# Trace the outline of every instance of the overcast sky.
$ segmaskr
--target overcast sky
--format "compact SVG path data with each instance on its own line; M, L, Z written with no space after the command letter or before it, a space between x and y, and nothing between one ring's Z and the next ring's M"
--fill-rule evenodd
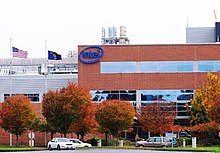
M23 0L0 0L0 58L10 58L10 38L12 38L12 46L28 51L28 58L45 57L45 40L47 40L47 49L60 53L64 58L67 54L68 50L77 50L78 45L101 45L101 33L102 27L106 28L114 26L118 29L118 35L120 26L125 26L127 31L127 36L130 40L130 44L175 44L177 43L184 44L186 35L187 17L188 15L188 27L213 27L216 20L213 9L217 9L217 21L220 20L220 0L107 0Z

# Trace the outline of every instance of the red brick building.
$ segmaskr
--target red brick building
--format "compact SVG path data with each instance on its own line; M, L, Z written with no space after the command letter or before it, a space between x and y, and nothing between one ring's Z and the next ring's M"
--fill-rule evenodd
M79 54L78 69L78 82L79 84L90 88L94 103L95 102L100 102L107 99L118 99L130 101L135 105L139 106L159 100L175 102L176 108L176 117L177 121L176 124L188 124L185 104L193 97L196 88L205 80L207 72L220 72L220 44L177 44L167 45L161 44L163 45L113 45L91 46L79 46L78 49Z

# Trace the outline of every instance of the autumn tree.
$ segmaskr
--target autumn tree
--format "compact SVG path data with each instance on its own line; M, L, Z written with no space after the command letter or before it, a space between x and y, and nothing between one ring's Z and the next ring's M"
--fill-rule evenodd
M204 105L203 100L202 89L197 89L195 95L194 93L194 98L190 100L191 104L191 107L189 107L188 103L186 104L187 110L187 112L189 116L190 125L193 126L199 124L201 124L206 123L210 121L210 118L208 117L208 113L205 106Z
M87 102L87 103L83 105L83 108L81 113L79 117L77 122L73 122L71 126L70 131L75 133L77 134L77 138L82 140L82 141L84 140L84 136L89 133L93 131L94 131L97 126L97 122L95 120L95 109L93 104L91 103L93 102ZM81 138L78 137L81 136Z
M212 133L213 135L217 136L217 133L220 129L220 82L220 78L216 75L210 74L212 73L207 73L207 78L206 82L203 83L200 88L197 89L195 93L194 98L190 100L191 104L190 108L187 104L187 110L189 117L191 126L189 130L198 133L203 133L198 135L200 136L204 136L199 139L203 139L207 141L203 143L208 143L207 139L208 135L208 133Z
M53 134L57 133L56 132L56 131L50 124L45 121L47 120L41 120L39 127L39 131L42 132L46 132L46 134L50 132L51 136L50 134L52 140L53 138Z
M175 117L175 107L174 103L160 102L153 102L155 103L150 103L145 106L141 106L139 109L138 119L140 123L142 126L143 131L163 134L167 131L173 130L172 129L172 127L174 123Z
M220 97L218 97L217 101L213 102L209 113L210 114L210 118L217 123L220 124Z
M218 123L219 116L218 115L220 111L219 105L220 97L220 78L216 75L210 74L212 73L207 73L207 81L199 88L196 91L193 99L190 100L191 104L191 106L190 108L187 104L187 111L190 118L190 122L191 126L194 126L200 124L205 124L209 122L217 120Z
M95 114L96 120L99 124L99 125L105 129L107 129L112 135L117 136L118 132L120 131L129 129L129 127L131 127L133 123L133 120L135 115L135 111L131 103L129 102L117 100L106 100L108 101L104 101L99 105L98 109Z
M27 130L31 128L30 127L35 119L35 112L28 98L22 95L18 95L16 96L8 97L2 104L1 112L0 112L2 123L1 122L2 128L11 133L16 135L16 143L18 146L18 136L22 134Z
M54 129L64 135L65 138L67 134L71 124L78 121L80 117L81 112L83 109L83 105L90 101L91 97L88 89L86 89L80 86L70 82L69 81L67 87L63 88L59 90L53 91L49 90L43 98L42 105L42 113L46 119L47 123Z

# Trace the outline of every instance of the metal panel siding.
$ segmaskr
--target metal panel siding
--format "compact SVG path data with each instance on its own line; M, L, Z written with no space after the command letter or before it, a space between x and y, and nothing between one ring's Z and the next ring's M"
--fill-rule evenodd
M195 27L197 28L186 28L186 43L215 43L215 28L213 27L197 27L199 28Z
M25 94L29 94L33 93L43 95L45 92L46 87L45 82L46 81L45 76L41 75L15 75L11 76L0 76L0 85L1 83L0 92L0 101L1 103L4 99L4 94L10 94L11 84L10 82L12 82L12 93L16 94L20 93ZM72 82L77 83L78 83L78 75L76 74L66 74L62 75L58 74L60 75L48 75L47 78L47 87L48 91L50 89L52 90L59 89L66 86L69 80Z

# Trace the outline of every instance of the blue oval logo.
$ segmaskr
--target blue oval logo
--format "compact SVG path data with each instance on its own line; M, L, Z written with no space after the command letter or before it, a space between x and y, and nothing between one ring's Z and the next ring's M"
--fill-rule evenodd
M78 57L80 61L81 62L87 64L92 64L100 61L101 57L104 55L104 51L101 47L97 46L90 46L88 47L87 47L80 52L78 56Z

